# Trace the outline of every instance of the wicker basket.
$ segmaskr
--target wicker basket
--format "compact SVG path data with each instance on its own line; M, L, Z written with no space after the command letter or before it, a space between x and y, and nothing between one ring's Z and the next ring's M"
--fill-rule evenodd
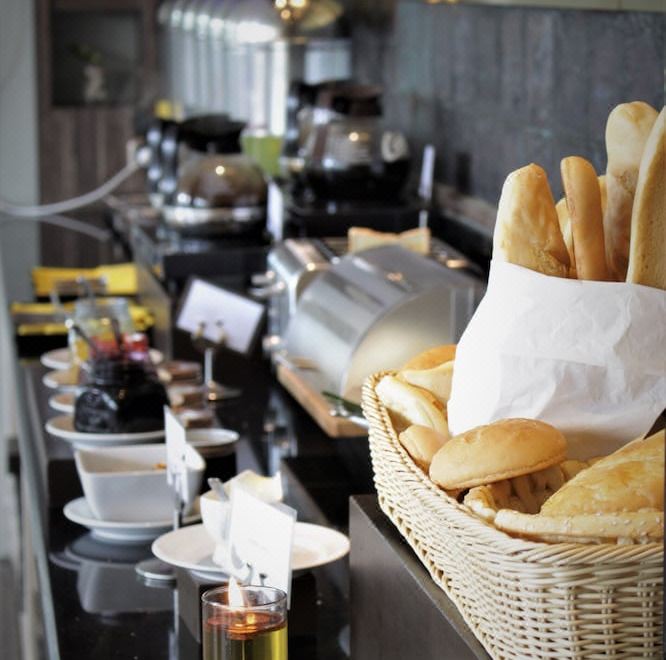
M662 658L663 548L662 544L622 545L545 544L512 538L479 519L434 485L413 462L399 443L387 412L376 396L375 386L384 374L377 374L366 381L363 391L363 411L370 424L370 449L379 504L415 551L435 581L453 601L476 636L493 658Z

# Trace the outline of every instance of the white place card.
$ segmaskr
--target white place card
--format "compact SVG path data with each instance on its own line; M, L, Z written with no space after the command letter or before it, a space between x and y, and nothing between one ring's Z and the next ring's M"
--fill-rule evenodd
M283 590L289 597L291 581L291 558L294 530L297 514L296 510L283 504L268 504L240 486L232 491L229 533L229 549L228 566L229 572L246 583L261 584Z
M165 435L167 463L167 481L183 505L188 505L189 493L187 459L188 445L186 439L186 429L169 407L165 405L164 409L165 423Z
M189 283L183 297L176 322L178 328L191 334L199 331L203 322L203 336L212 342L219 343L221 330L224 334L224 344L227 348L242 353L248 353L251 349L258 332L265 308L262 304L233 292L200 279L194 278Z

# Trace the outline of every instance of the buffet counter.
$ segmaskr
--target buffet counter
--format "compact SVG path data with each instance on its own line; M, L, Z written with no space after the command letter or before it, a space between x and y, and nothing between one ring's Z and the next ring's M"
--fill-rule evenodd
M34 362L18 363L16 371L19 396L21 495L24 535L24 593L36 650L49 658L195 659L200 656L200 645L179 614L178 590L182 587L182 573L176 589L145 586L135 574L134 564L151 556L150 545L102 543L63 515L63 505L82 494L69 444L44 432L44 422L54 414L47 401L52 392L41 383L47 369ZM243 388L243 397L218 407L220 423L241 433L235 454L237 470L250 469L263 473L274 472L283 463L285 501L299 511L299 520L323 524L347 531L347 502L351 493L372 492L368 469L354 469L353 463L369 462L365 438L345 439L346 448L326 437L274 380L267 364L259 360L234 364L234 356L226 358L225 382ZM310 572L306 582L316 585L314 626L306 635L290 635L290 658L348 658L348 562L343 559Z

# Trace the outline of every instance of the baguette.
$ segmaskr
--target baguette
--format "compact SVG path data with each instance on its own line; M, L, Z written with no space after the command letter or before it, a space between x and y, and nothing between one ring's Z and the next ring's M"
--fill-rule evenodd
M539 166L533 163L511 173L505 181L500 199L493 241L493 258L528 268L547 275L562 277L567 277L570 264L569 255L560 229L555 205L545 171Z
M570 264L568 276L575 279L577 276L572 230L571 225L571 221L566 204L566 198L561 198L556 205L556 211L558 216L558 220L564 241L569 255Z
M631 238L626 282L645 285L666 290L666 106L659 114L647 139L640 165L631 219Z
M606 257L610 278L617 281L625 281L628 265L632 211L641 160L647 139L657 117L657 111L646 103L637 101L618 105L610 113L607 121L605 137L608 161L607 170L608 206L604 214L604 226Z
M574 155L561 160L561 173L566 199L567 211L570 218L576 269L578 279L604 281L608 279L604 241L600 186L594 167L585 159Z
M556 205L556 209L561 231L569 254L570 262L569 277L575 279L577 276L571 221L566 204L566 198L562 197ZM601 199L602 217L605 217L607 197L606 175L602 175L598 177Z

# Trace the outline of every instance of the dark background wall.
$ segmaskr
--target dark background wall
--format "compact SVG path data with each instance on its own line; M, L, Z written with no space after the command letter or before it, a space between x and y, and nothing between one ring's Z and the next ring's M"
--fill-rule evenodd
M384 87L384 104L387 123L406 131L420 164L420 148L429 141L437 146L437 179L496 205L506 174L532 160L547 169L556 200L560 195L559 161L566 155L581 155L591 160L600 173L606 169L604 134L608 112L619 102L643 99L659 109L664 104L665 15L653 13L580 11L435 4L403 0L396 3L394 14L356 21L353 33L355 74L361 81L381 83Z

